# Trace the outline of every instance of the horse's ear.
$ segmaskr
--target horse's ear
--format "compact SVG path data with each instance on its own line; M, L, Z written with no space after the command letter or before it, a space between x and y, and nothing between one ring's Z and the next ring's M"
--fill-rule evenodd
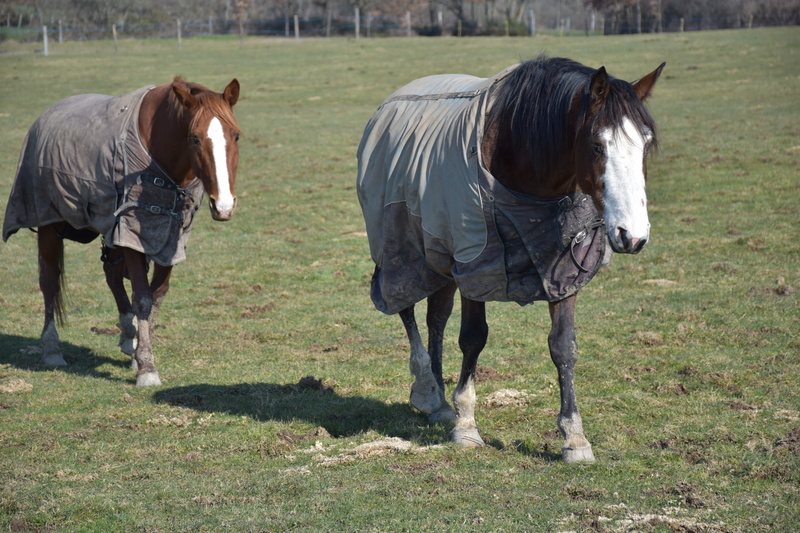
M644 100L649 97L653 87L660 76L663 69L666 63L662 61L662 64L655 70L634 83L633 86L640 100Z
M195 106L197 102L197 98L191 94L190 89L186 83L177 80L172 83L172 90L178 100L185 108L190 109Z
M226 87L223 93L223 97L228 103L232 107L236 104L239 98L240 89L240 85L237 79L235 77Z
M592 114L597 113L608 95L610 88L610 81L607 73L604 67L600 67L594 74L589 85L590 110Z

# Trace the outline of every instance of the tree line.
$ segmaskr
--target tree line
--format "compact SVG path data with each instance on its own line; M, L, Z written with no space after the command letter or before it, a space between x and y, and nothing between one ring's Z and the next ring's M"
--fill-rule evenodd
M411 28L418 34L433 35L458 32L465 35L496 34L520 34L540 30L601 32L614 34L743 27L755 25L791 25L800 23L800 0L15 0L9 0L0 5L0 25L35 28L61 21L75 25L111 26L172 24L176 19L203 21L214 32L234 31L238 29L247 33L269 33L258 29L274 27L277 34L283 29L289 34L290 22L296 16L304 28L327 24L330 33L331 22L353 21L356 13L378 32L391 33L408 32Z

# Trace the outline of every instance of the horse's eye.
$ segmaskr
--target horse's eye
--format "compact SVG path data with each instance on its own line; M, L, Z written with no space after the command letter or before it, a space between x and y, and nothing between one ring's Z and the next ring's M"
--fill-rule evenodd
M197 136L193 136L191 137L191 141L195 146L199 146L201 143L200 138Z
M237 143L239 142L240 135L238 133L234 135L234 142Z
M603 157L605 154L605 149L603 145L599 143L593 143L592 148L592 149L594 153L597 157Z

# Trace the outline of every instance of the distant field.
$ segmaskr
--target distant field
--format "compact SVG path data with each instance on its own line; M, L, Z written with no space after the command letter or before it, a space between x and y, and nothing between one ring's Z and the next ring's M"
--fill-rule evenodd
M48 58L30 52L36 45L0 42L0 207L9 196L21 143L30 124L47 106L68 95L89 92L121 94L144 85L165 83L177 74L220 90L235 76L243 87L237 114L244 132L237 185L240 206L232 222L220 225L201 210L184 263L176 268L154 349L164 386L136 389L127 360L116 348L116 311L102 275L98 244L66 246L68 325L60 329L68 369L41 367L37 353L43 306L38 286L34 234L22 231L0 246L0 529L15 531L450 531L788 531L800 524L800 240L800 30L794 28L594 38L439 38L288 41L228 38L169 40L105 42L51 44ZM559 403L556 373L547 353L547 305L490 304L490 341L481 358L477 419L488 447L472 452L448 444L449 427L431 425L409 406L408 347L399 318L375 312L367 293L372 267L354 187L357 144L367 119L389 93L417 76L456 71L485 77L542 51L563 55L632 80L668 62L649 107L660 126L661 149L648 165L652 241L638 257L618 257L581 293L578 314L579 359L575 384L587 434L598 463L579 467L561 464L556 422ZM445 370L450 395L459 367L457 308L446 341ZM491 406L488 397L502 388L527 392L525 405Z

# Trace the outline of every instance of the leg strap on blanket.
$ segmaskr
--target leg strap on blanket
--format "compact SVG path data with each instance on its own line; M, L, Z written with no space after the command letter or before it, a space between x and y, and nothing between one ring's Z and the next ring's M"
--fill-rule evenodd
M109 257L109 252L110 248L104 244L106 239L102 238L101 245L101 254L100 258L102 262L111 265L118 265L124 260L124 256L121 254L116 259L112 260Z
M570 247L570 255L574 263L582 273L586 273L590 272L577 260L573 249L584 240L589 234L593 230L604 225L604 219L597 219L586 226L575 235L572 237Z

